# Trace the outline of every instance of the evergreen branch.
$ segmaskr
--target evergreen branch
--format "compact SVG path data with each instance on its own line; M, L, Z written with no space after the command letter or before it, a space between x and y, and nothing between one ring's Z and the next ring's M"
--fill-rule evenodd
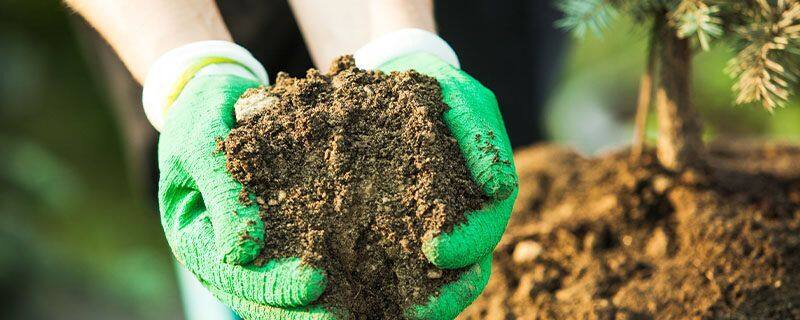
M618 14L615 8L609 3L603 0L563 0L558 3L559 9L563 12L565 16L556 22L556 26L570 31L579 38L584 38L586 34L589 30L598 36L602 36L603 30L609 26L611 22Z
M640 22L652 19L669 24L681 39L696 38L702 50L708 50L715 39L725 38L733 40L739 49L736 55L729 63L725 71L736 80L733 89L737 95L736 100L737 104L761 103L765 109L771 111L787 102L800 82L800 0L589 0L560 0L559 7L566 16L557 22L558 26L572 31L575 35L582 37L589 32L600 34L621 11Z
M737 32L745 44L743 49L729 63L727 71L737 80L733 88L738 94L736 100L738 104L761 102L764 108L770 111L779 106L783 106L790 96L792 91L800 76L800 68L798 64L800 49L797 42L800 37L800 4L795 0L777 0L775 5L771 5L767 0L755 0L757 6L752 21L748 25L738 28Z
M707 51L710 47L710 42L712 38L717 38L723 35L722 21L717 15L721 9L717 6L713 5L707 5L703 0L682 0L675 9L669 14L670 22L677 28L678 36L683 39L696 36L703 50Z

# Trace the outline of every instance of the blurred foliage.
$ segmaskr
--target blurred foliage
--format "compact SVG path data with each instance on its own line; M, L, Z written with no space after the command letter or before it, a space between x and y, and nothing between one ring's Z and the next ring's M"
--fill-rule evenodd
M760 103L764 108L770 111L779 106L784 106L796 87L800 76L800 0L747 0L739 1L703 0L559 0L558 4L565 16L560 22L560 26L581 37L590 29L599 34L614 16L615 8L641 22L652 21L656 24L668 23L675 28L678 36L682 38L695 39L704 52L709 50L712 39L723 38L734 44L735 56L730 59L727 72L737 80L734 87L738 95L736 102L740 104Z
M609 5L603 0L564 0L557 4L560 10L564 13L564 17L556 22L556 26L564 29L571 30L578 38L582 38L590 31L597 36L602 36L603 30L608 27L618 14L615 8Z
M574 41L558 83L547 106L547 131L554 140L566 143L586 152L594 152L631 143L632 135L632 121L634 116L639 77L645 66L646 47L648 34L643 24L631 17L619 17L608 26L602 37L590 36ZM743 136L800 141L800 103L795 99L787 103L786 107L777 109L772 114L755 105L737 105L733 88L735 81L723 72L729 60L734 57L734 50L718 41L708 51L698 53L694 58L693 85L693 100L705 126L707 138L722 136ZM656 138L656 119L651 112L648 133L650 139Z
M0 4L0 84L0 302L0 319L178 319L180 310L170 257L155 210L132 189L125 167L117 126L111 115L104 89L89 72L89 66L71 27L75 20L57 0L24 1L20 0L2 0Z

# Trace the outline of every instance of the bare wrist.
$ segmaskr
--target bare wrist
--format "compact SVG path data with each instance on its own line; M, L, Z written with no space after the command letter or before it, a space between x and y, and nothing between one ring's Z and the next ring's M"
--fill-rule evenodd
M435 21L432 0L376 0L370 1L371 31L371 39L374 40L384 35L398 30L411 28L424 30L432 33L436 33Z

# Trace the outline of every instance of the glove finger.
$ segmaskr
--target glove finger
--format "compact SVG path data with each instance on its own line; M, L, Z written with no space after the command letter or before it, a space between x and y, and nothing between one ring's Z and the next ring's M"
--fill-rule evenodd
M257 257L263 246L265 234L265 227L259 213L259 209L254 200L250 205L242 204L239 200L239 195L242 190L241 184L234 180L225 169L225 161L223 157L218 164L192 169L196 172L192 176L197 177L197 183L199 191L202 195L213 230L215 242L212 247L217 249L220 254L221 261L230 264L247 264Z
M238 195L242 187L225 173L219 174L219 180L212 183L215 185L208 185L200 188L209 210L208 214L212 225L215 242L214 246L221 255L220 258L224 263L241 265L249 263L257 257L263 247L265 236L265 228L264 223L261 219L258 206L254 204L246 206L238 202ZM231 181L218 181L224 178Z
M516 188L510 196L501 201L488 203L484 208L467 214L467 221L457 226L449 233L443 233L433 238L424 240L422 248L423 252L430 262L443 269L452 269L461 268L473 264L486 255L490 255L504 233L507 223L512 211L513 205L517 195Z
M179 261L183 264L205 284L209 287L261 304L283 307L290 307L308 305L317 299L323 292L327 284L324 272L306 265L297 258L288 258L270 261L262 266L248 265L244 266L222 263L215 248L212 224L207 215L203 199L198 191L190 187L170 187L161 189L171 194L175 201L165 202L165 212L175 212L179 214L164 215L163 223L170 245Z
M332 313L319 306L314 306L290 308L281 308L258 304L251 301L245 300L225 292L213 289L209 290L224 304L228 306L235 311L238 315L247 320L271 320L275 319L296 320L333 320L337 319Z
M242 204L239 195L243 188L226 170L226 160L224 154L217 151L217 141L226 138L235 122L234 104L247 89L258 86L258 82L235 76L210 75L198 77L189 82L175 102L176 107L168 116L164 135L178 136L172 144L185 145L188 152L181 156L186 157L183 167L194 180L203 198L214 229L215 246L219 251L224 262L234 264L245 264L250 262L259 254L264 242L264 226L254 201L248 204ZM202 123L181 124L182 121L201 121ZM170 132L175 129L180 132ZM189 115L183 113L194 113Z
M467 74L432 55L425 53L415 53L389 61L380 67L383 72L400 71L412 68L416 71L436 78L441 86L444 102L450 107L444 114L443 119L457 141L475 182L480 186L485 194L495 200L506 199L516 187L517 180L513 162L513 154L496 98L493 93Z
M406 313L407 317L411 319L419 319L436 320L453 319L474 301L478 297L485 287L488 282L491 272L492 255L490 254L481 259L479 263L474 265L468 270L464 272L457 281L448 284L442 287L438 296L431 297L427 304L410 308Z

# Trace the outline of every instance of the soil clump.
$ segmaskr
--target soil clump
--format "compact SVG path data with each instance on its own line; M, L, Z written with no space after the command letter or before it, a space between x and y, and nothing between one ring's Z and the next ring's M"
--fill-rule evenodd
M273 86L248 90L237 103L237 125L219 145L227 158L227 170L246 187L240 201L257 201L266 226L265 248L256 263L287 257L300 257L306 263L326 271L329 283L319 302L331 310L347 310L351 319L397 319L409 306L425 303L441 286L458 278L460 270L440 270L427 261L421 250L423 239L437 235L464 221L466 212L478 209L487 200L472 179L457 143L441 118L448 106L442 102L442 94L437 80L413 71L386 73L360 70L354 67L352 57L346 56L334 62L327 75L311 68L304 78L292 78L280 72Z

